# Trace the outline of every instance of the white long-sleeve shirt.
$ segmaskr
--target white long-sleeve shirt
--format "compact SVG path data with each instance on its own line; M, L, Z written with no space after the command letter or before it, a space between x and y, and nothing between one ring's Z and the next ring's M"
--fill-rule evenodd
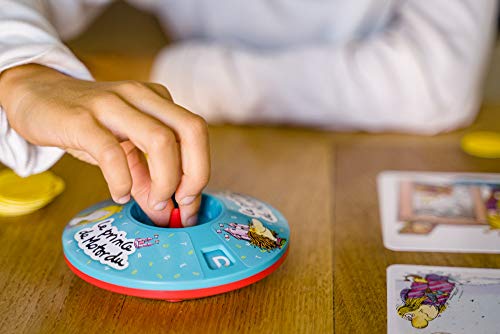
M373 131L402 131L426 134L432 134L466 125L474 118L481 100L481 85L494 35L497 7L497 0L318 0L314 1L302 0L130 0L134 5L157 14L161 22L179 42L159 53L151 78L167 86L176 102L203 116L210 122L303 124L322 128ZM0 0L0 71L25 63L40 63L78 78L91 79L90 73L59 40L76 36L109 1L105 0ZM0 109L0 160L23 176L46 169L60 157L62 151L52 148L37 147L27 143L10 128L4 112Z

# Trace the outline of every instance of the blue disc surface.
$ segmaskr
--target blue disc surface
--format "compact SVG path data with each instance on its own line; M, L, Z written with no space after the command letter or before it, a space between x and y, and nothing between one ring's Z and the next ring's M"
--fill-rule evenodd
M288 247L290 232L287 221L279 212L267 204L249 196L228 192L204 193L197 226L182 228L168 228L155 226L147 217L133 200L123 206L110 201L101 202L81 212L70 221L64 230L62 240L64 253L68 261L78 270L91 277L104 282L129 288L159 291L172 291L198 289L214 287L239 281L260 273L274 264L284 255Z

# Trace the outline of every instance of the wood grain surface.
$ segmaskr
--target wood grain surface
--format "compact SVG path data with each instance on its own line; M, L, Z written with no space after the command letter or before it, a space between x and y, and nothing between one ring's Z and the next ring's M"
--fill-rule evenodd
M128 297L99 289L76 277L64 264L61 241L62 230L72 216L82 209L110 196L100 170L68 156L63 157L52 169L65 180L67 187L63 194L45 208L33 214L13 219L0 218L0 332L5 333L223 333L380 333L386 332L386 266L396 263L494 268L500 268L500 255L402 252L389 251L383 247L375 182L378 172L388 169L447 171L500 172L500 160L484 160L468 156L459 149L459 139L468 129L429 138L391 134L379 135L318 132L305 129L262 127L214 126L210 128L212 154L212 174L209 190L229 189L254 196L272 204L288 218L291 228L289 257L277 271L262 281L240 290L204 299L175 303ZM70 44L99 80L146 79L154 54L168 39L160 34L155 20L118 2L102 16L87 33ZM500 87L498 78L489 77L487 103L478 120L470 129L500 129L500 109L490 86ZM142 40L141 48L128 52L119 37L115 38L116 49L111 48L96 31L106 30L108 35L128 28L117 24L119 17L126 17L128 24L136 19L135 30L127 32L127 40Z

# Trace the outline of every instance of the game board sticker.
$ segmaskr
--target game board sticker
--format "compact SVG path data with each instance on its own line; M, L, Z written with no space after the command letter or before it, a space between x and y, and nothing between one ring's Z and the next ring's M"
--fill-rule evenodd
M126 237L127 233L119 230L114 226L112 226L114 219L110 218L95 224L89 228L83 228L74 234L74 238L77 242L79 247L92 259L117 270L124 270L129 266L128 257L135 252L134 240Z
M267 258L274 256L274 252L283 249L287 243L287 239L284 235L284 230L277 231L267 226L262 222L254 217L243 222L231 221L227 223L222 223L214 224L213 228L217 234L232 251L238 254L239 259L247 265L252 266L257 265Z
M86 210L79 214L75 217L68 223L68 227L79 225L83 225L95 222L109 218L113 215L122 212L123 206L116 204L111 201L106 201L97 205L90 210Z
M247 216L255 218L262 219L270 223L274 223L278 221L277 217L267 205L251 197L235 193L223 193L223 196L238 206L238 211L243 214Z
M388 333L498 333L498 314L500 302L500 270L488 269L437 267L402 265L396 265L388 268L387 273L388 305Z
M122 271L125 279L130 278L160 282L173 281L189 281L202 279L204 276L197 258L194 247L188 233L184 232L164 230L157 232L148 232L148 229L144 230L130 221L123 219L118 222L113 218L109 218L95 224L88 228L79 229L73 234L77 250L72 253L80 258L85 257L91 258L87 261L79 260L90 267L94 267L95 263L100 264L94 269L106 273L110 268ZM66 241L68 245L71 240Z

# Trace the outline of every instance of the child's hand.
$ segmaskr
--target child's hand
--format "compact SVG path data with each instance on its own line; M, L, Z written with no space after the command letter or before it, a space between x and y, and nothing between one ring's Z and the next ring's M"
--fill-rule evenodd
M24 65L5 71L0 78L0 103L5 110L11 126L28 141L37 145L61 147L81 160L99 165L107 182L113 199L119 203L126 203L132 195L152 220L159 225L167 225L173 204L169 197L175 192L181 211L183 225L194 225L200 205L201 192L208 182L210 171L210 162L207 125L203 119L175 104L166 88L157 84L131 81L121 82L93 82L74 79L49 68L38 65ZM147 164L141 151L148 155Z

